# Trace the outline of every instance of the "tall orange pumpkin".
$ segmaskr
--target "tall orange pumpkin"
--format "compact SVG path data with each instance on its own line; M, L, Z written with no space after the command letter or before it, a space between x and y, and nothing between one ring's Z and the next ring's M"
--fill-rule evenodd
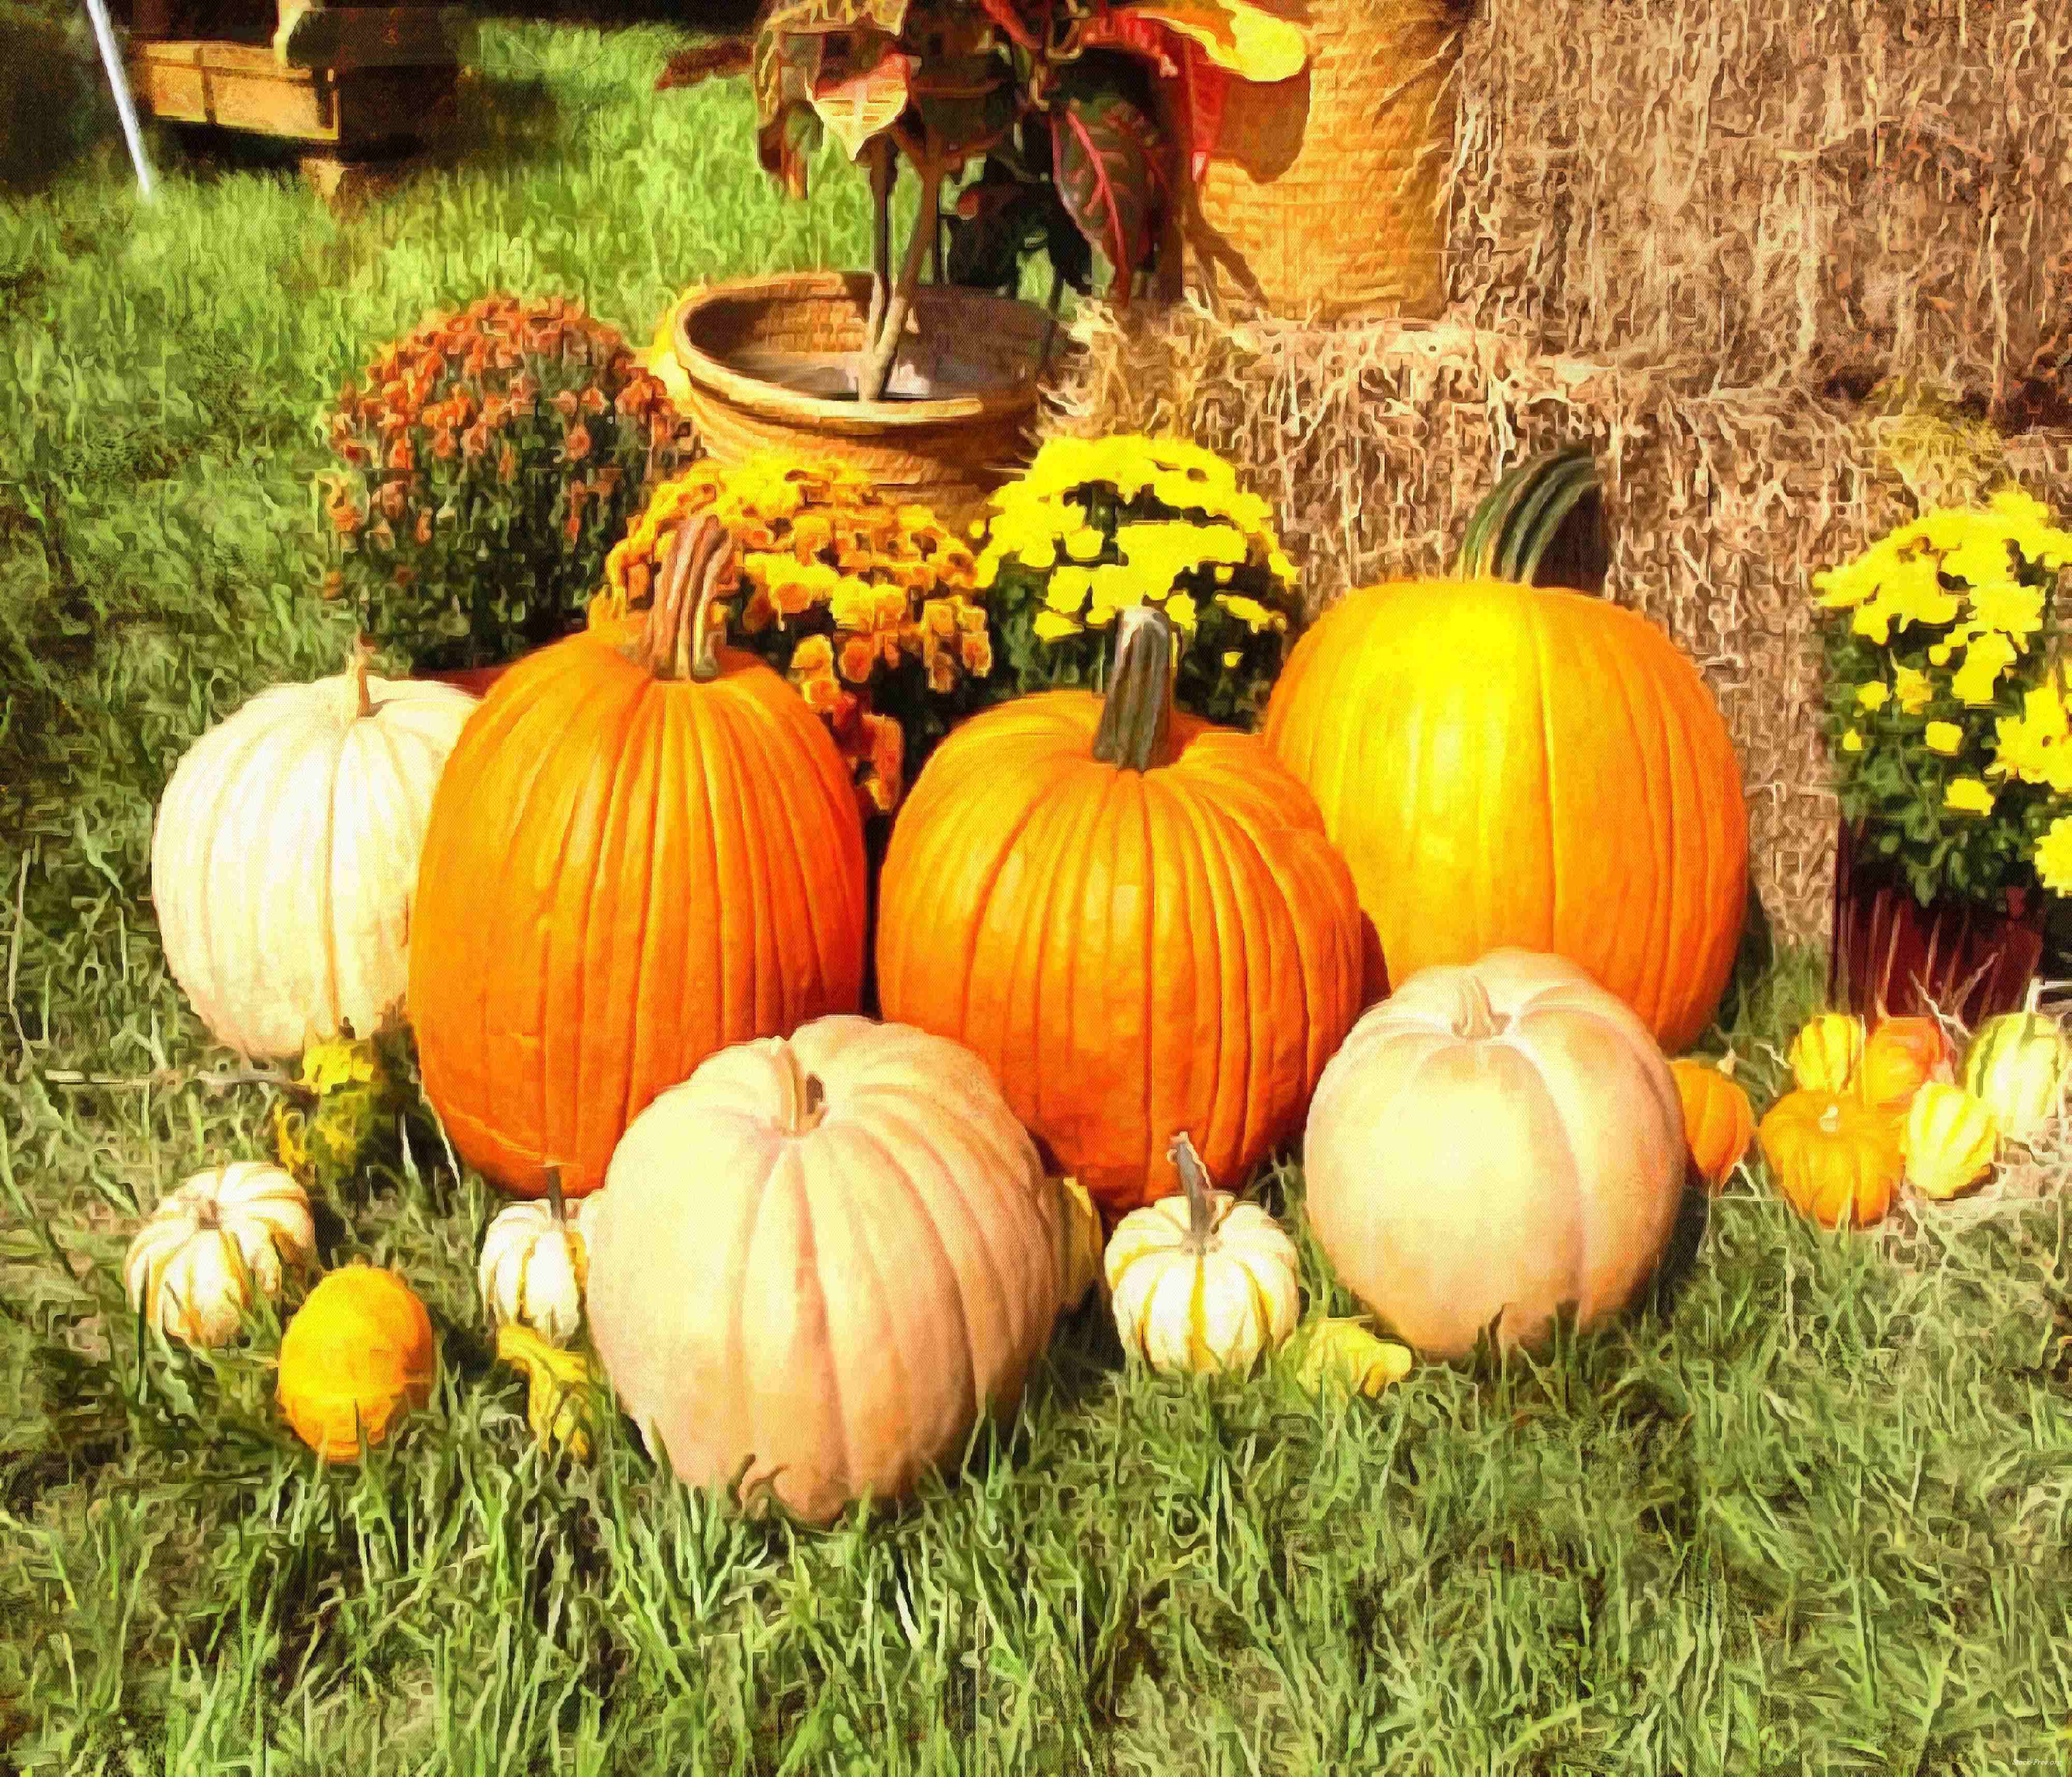
M1429 966L1469 964L1496 948L1515 947L1568 956L1635 1010L1666 1051L1686 1050L1710 1021L1731 969L1745 911L1748 828L1737 759L1720 713L1696 669L1660 630L1635 613L1579 593L1478 578L1379 585L1347 594L1295 646L1270 703L1264 734L1269 748L1311 791L1355 878L1366 915L1369 998Z
M1079 1178L1108 1220L1182 1189L1167 1150L1176 1133L1189 1131L1211 1175L1237 1182L1301 1123L1317 1081L1360 1010L1359 910L1352 878L1326 837L1312 798L1254 738L1172 710L1173 629L1162 612L1142 606L1121 612L1108 696L1063 690L1023 697L976 717L950 735L923 771L895 826L882 879L877 965L884 1016L959 1041L991 1063L1017 1115L1048 1149L1053 1169Z
M426 1091L460 1154L508 1191L543 1195L553 1166L569 1199L597 1189L623 1129L651 1100L720 1049L858 1006L864 957L865 861L861 817L843 765L824 726L779 676L749 654L715 646L709 607L716 588L730 583L732 544L715 520L681 528L649 611L563 640L520 662L502 678L463 730L433 802L421 866L408 998Z

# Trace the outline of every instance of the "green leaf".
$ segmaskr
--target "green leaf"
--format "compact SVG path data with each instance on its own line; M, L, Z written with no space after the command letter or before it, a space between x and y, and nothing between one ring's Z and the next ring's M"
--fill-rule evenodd
M1164 191L1163 138L1145 109L1112 86L1074 93L1051 116L1055 182L1064 208L1087 241L1103 253L1115 271L1113 300L1126 306L1131 278L1149 258L1155 245Z

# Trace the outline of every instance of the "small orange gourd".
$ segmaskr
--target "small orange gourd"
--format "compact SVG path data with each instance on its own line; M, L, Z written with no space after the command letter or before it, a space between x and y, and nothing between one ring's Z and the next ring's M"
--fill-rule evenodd
M1954 1079L1955 1057L1952 1047L1938 1021L1928 1015L1887 1018L1877 1024L1866 1039L1856 1067L1856 1085L1858 1093L1871 1105L1903 1117L1921 1086L1931 1081L1947 1083Z
M1709 1194L1716 1195L1745 1158L1755 1135L1755 1122L1749 1096L1733 1078L1737 1059L1731 1052L1716 1063L1692 1056L1674 1060L1670 1066L1684 1112L1687 1151L1704 1180Z
M362 1433L369 1448L381 1442L401 1413L427 1403L437 1372L437 1354L430 1318L423 1305L400 1275L359 1262L327 1275L311 1291L282 1335L277 1395L286 1417L298 1437L329 1462L356 1462Z
M1868 1225L1881 1219L1888 1210L1904 1164L1899 1122L1851 1092L1800 1090L1781 1097L1764 1117L1758 1130L1762 1153L1782 1191L1799 1211L1827 1228Z

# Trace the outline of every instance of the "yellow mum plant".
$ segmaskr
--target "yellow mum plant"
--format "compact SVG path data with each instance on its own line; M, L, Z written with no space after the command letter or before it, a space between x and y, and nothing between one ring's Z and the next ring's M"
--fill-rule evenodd
M977 585L985 591L1018 689L1097 685L1111 648L1112 626L1119 611L1146 603L1161 607L1175 624L1182 648L1175 698L1183 706L1213 720L1250 724L1263 705L1280 668L1299 604L1296 570L1282 550L1267 500L1239 485L1233 467L1213 452L1186 441L1128 434L1092 440L1055 438L1045 443L1026 473L996 494L976 566Z
M976 560L968 544L947 532L927 507L902 503L848 464L765 454L730 468L707 459L663 484L606 563L606 586L589 607L592 626L647 606L675 530L688 517L710 512L727 528L738 549L742 577L726 611L728 640L770 661L824 719L852 769L865 815L891 812L927 752L956 719L999 694L989 617L975 589Z
M2063 673L2056 656L2050 605L2059 570L2072 553L2072 534L2054 526L2046 508L2019 489L2003 488L1978 510L1935 509L1883 538L1853 561L1812 577L1827 665L1827 719L1844 818L1863 824L1864 849L1898 868L1922 904L1944 898L1994 902L2005 888L2037 882L2056 895L2072 894L2072 742Z

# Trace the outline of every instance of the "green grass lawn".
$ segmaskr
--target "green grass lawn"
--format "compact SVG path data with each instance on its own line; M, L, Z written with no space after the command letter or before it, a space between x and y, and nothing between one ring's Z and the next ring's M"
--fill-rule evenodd
M1745 1178L1721 1200L1675 1306L1509 1367L1422 1368L1379 1401L1322 1408L1281 1379L1186 1387L1125 1373L1096 1305L1063 1327L1016 1428L896 1520L815 1535L744 1522L676 1487L615 1425L588 1468L544 1458L530 1443L521 1379L492 1364L471 1267L494 1199L431 1140L372 1170L321 1215L324 1257L400 1264L434 1314L445 1364L434 1403L360 1471L322 1471L273 1417L269 1338L205 1354L138 1347L117 1273L138 1214L191 1170L262 1151L267 1088L210 1088L195 1073L220 1061L164 969L146 898L152 809L181 751L265 684L337 671L347 619L321 604L310 476L325 460L314 417L378 343L493 286L573 291L642 339L668 294L702 277L865 257L864 193L831 159L811 205L788 205L754 168L742 84L650 96L672 33L491 26L463 106L471 157L344 226L283 172L162 154L162 201L140 210L114 139L0 193L0 1770L265 1773L1112 1771L1175 1773L2043 1773L2072 1770L2072 1302L2063 1195L1846 1238L1819 1235ZM1729 1033L1766 1099L1785 1036L1819 998L1818 959L1791 951L1744 972ZM1300 1178L1281 1170L1264 1187L1301 1230ZM1305 1240L1312 1296L1330 1287Z

